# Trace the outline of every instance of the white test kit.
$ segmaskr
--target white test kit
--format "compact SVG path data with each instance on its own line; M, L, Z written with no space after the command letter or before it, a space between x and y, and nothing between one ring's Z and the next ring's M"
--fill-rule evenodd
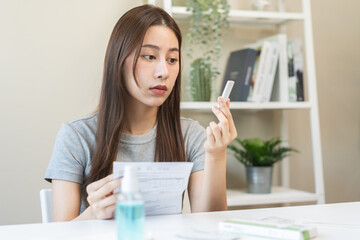
M222 93L221 97L224 98L225 102L227 101L230 95L232 89L234 85L234 81L230 80L228 80L224 89Z

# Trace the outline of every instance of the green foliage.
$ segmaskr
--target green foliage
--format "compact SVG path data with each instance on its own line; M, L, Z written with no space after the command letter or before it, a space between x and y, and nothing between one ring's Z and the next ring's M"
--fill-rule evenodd
M194 100L195 101L210 101L211 95L211 84L209 80L210 78L211 80L211 65L206 61L202 58L198 58L192 62L190 70L191 80L192 78L191 85L191 93Z
M265 141L259 138L256 138L241 140L238 138L234 139L241 147L231 144L227 147L235 153L235 157L242 163L246 166L270 166L288 156L290 152L298 152L296 149L287 147L281 147L282 140L278 137L274 137L269 140Z
M222 45L222 34L229 27L228 16L230 7L226 0L185 0L186 2L187 10L191 12L190 21L190 28L187 36L190 43L190 45L187 56L192 60L193 56L194 48L201 50L201 56L203 59L203 66L209 67L210 71L210 78L201 80L202 82L209 81L210 86L219 74L218 66L218 62L221 55ZM196 71L196 69L190 69L190 82L199 80L193 78L198 75L192 74L191 71Z

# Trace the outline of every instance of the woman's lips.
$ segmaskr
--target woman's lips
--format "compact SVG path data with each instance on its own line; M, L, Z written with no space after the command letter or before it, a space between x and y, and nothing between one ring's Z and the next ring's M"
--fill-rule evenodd
M165 93L167 91L167 87L164 85L158 85L149 89L155 94L161 95Z

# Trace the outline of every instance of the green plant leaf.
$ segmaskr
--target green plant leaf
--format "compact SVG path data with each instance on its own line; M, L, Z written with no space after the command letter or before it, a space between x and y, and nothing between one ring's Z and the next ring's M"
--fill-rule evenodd
M191 47L186 55L193 59L193 49L196 48L200 49L201 53L201 58L205 59L210 62L210 76L209 78L211 85L219 74L219 72L216 67L220 58L222 50L222 39L221 41L222 34L229 26L228 18L230 6L226 0L186 0L186 9L192 13L190 17L190 24L188 35L187 34ZM198 89L203 87L201 84L204 80L196 80L194 79L200 75L198 73L194 73L191 71L197 71L197 68L191 68L190 73L190 82L192 90L196 85ZM192 83L193 80L198 81L198 83Z
M265 141L259 138L254 138L246 139L242 140L238 138L234 139L237 145L233 144L229 144L228 148L235 153L235 157L242 163L246 166L271 166L275 163L289 156L290 152L299 152L296 149L288 147L281 147L282 140L278 137L274 137L269 140Z

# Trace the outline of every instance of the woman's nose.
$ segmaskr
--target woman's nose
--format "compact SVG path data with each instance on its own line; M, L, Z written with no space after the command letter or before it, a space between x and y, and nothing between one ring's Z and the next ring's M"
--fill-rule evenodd
M166 79L168 76L168 68L167 64L166 59L162 59L158 61L156 66L155 73L154 71L155 78L160 79Z

